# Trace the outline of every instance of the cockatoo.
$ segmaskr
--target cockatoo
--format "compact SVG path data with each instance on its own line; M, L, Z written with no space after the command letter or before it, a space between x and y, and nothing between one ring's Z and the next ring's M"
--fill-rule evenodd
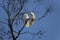
M32 25L33 24L35 20L35 16L33 12L31 12L32 18L30 20L30 25Z
M27 15L26 13L24 14L25 18L25 23L26 21L25 26L28 28L30 26L29 23L28 19L29 19L28 13Z

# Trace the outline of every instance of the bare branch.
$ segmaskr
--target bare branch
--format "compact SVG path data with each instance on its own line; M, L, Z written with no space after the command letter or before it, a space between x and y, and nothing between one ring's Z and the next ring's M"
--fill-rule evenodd
M3 10L4 8L4 10L8 16L10 15L9 11L5 5L4 0L1 0L2 3L0 3L0 6Z
M40 35L40 36L44 34L46 32L42 32L40 29L38 32L34 33L28 31L24 32L20 32L20 34L24 34L28 33L34 36ZM13 31L16 33L19 33L15 31ZM17 37L16 36L16 38L17 38Z
M27 20L26 20L22 28L18 31L18 35L16 36L16 40L18 38L22 30L24 29L25 25L29 19Z
M46 11L44 15L41 17L34 20L40 20L44 18L45 16L46 18L46 16L50 10L50 6Z
M40 35L38 34L43 35L43 33L40 29L38 32L34 33L28 31L20 33L20 34L24 34L28 33L34 35ZM45 32L44 31L44 33L45 33Z
M4 4L5 1L3 0L2 3L0 3L0 7L3 8L6 11L6 13L8 15L8 19L7 19L8 20L8 23L2 21L0 21L1 23L7 24L9 27L10 28L10 32L13 39L13 40L16 40L19 37L20 34L25 34L25 33L28 33L33 35L37 35L40 34L43 35L43 33L41 31L38 31L37 33L32 33L27 31L27 32L22 32L23 29L24 29L25 25L29 19L31 19L30 17L27 21L24 20L25 23L24 23L23 27L18 32L16 32L13 30L13 24L16 18L19 16L19 14L21 14L21 12L24 6L24 0L19 0L19 3L17 3L22 5L19 5L20 7L16 7L17 4L15 3L16 0L8 0L7 5ZM39 18L34 20L40 20L45 17L49 11L49 7L43 16ZM14 33L13 32L17 33L17 36L15 37ZM11 18L11 14L14 14L14 16ZM4 32L5 34L9 34ZM10 9L10 7L12 8ZM11 2L11 4L10 3ZM19 9L19 8L21 8ZM13 11L12 10L13 10ZM16 11L17 11L17 12ZM16 12L16 13L15 12ZM15 14L14 13L15 13ZM21 16L21 15L20 15ZM21 19L21 18L20 18ZM19 19L18 19L19 20Z
M10 31L6 31L6 32L5 31L4 32L0 32L1 37L0 37L1 39L0 40L3 38L5 39L11 37L10 33L11 33ZM8 36L8 37L5 36ZM5 38L6 37L6 38Z
M18 31L18 36L17 34L16 39L19 37L21 31L24 29L25 25L25 23L22 28Z
M38 32L35 33L35 32L33 33L33 32L26 31L26 32L20 32L20 34L26 34L27 33L33 35L33 36L38 36L40 39L42 35L44 35L44 33L46 33L46 32L42 32L40 29ZM18 33L18 32L14 31L15 33ZM39 36L38 35L39 35Z
M21 3L21 7L18 12L14 17L12 21L12 25L15 19L20 13L23 8L24 4L24 0L19 0L21 1L20 5Z
M1 21L0 22L8 25L8 23Z

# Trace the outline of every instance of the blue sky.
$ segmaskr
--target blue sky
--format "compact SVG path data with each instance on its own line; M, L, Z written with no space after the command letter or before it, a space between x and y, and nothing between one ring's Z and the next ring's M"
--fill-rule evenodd
M35 22L31 27L27 29L25 28L23 31L38 32L37 31L41 29L42 30L47 32L41 37L43 38L39 39L38 37L34 37L34 39L30 39L32 38L32 35L28 34L25 34L21 35L21 39L22 40L60 40L60 20L59 22L60 18L60 0L41 0L41 2L39 3L35 2L37 3L33 3L33 1L31 0L29 0L27 3L26 2L22 11L23 12L29 12L34 11L34 12L36 16L36 18L38 18L42 16L45 12L48 7L51 6L51 10L50 11L46 17L39 21L35 21ZM0 16L0 20L4 20L2 19L1 18L6 18L7 17L5 13L5 11L0 8ZM4 27L5 26L0 24L0 28L2 26L6 29L5 30L9 28L5 25L7 27ZM14 30L17 30L15 27ZM17 39L18 40L20 39L20 37ZM17 28L19 28L18 25ZM4 17L2 17L2 16L3 16Z

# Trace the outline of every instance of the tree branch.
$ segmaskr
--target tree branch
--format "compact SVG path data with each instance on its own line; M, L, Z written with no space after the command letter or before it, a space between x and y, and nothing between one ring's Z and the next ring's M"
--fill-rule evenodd
M8 10L4 3L4 0L0 1L3 3L0 3L0 6L3 10L4 8L4 12L5 10L8 17L10 15L9 10L9 8Z
M50 10L50 6L49 9L48 7L45 13L42 17L41 17L34 20L40 20L44 18L45 16L46 18L46 16Z
M14 17L12 21L12 25L15 19L20 13L23 8L24 4L24 0L19 0L21 1L20 5L21 3L21 7L18 12Z
M25 25L25 23L22 28L18 31L18 36L17 34L16 39L19 37L21 31L24 29Z
M26 20L22 28L18 31L18 35L16 36L16 40L18 38L22 30L24 29L25 25L29 19L27 20Z
M43 34L47 32L42 32L40 29L39 31L34 33L28 31L24 32L22 32L19 34L24 34L28 33L34 36L38 36L38 34L40 39L40 36L45 35ZM16 33L17 33L19 32L13 31Z
M42 32L40 29L38 32L34 33L28 31L20 33L20 34L24 34L28 33L34 35L40 35L38 34L42 35L44 35L42 34L46 32Z
M8 23L1 21L0 22L8 25Z

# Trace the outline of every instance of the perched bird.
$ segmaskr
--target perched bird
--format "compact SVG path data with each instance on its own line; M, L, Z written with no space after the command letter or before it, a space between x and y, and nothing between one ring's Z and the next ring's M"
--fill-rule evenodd
M28 13L27 15L26 13L24 14L25 18L25 25L27 28L33 24L35 20L35 16L33 12L31 12L31 16L33 17L30 18L30 22L29 19Z
M33 12L31 12L32 18L30 20L30 25L32 25L33 24L35 20L35 16Z
M28 22L29 17L28 14L25 13L24 15L25 17L25 23L26 21L25 26L27 27L31 26L29 24L29 20Z

